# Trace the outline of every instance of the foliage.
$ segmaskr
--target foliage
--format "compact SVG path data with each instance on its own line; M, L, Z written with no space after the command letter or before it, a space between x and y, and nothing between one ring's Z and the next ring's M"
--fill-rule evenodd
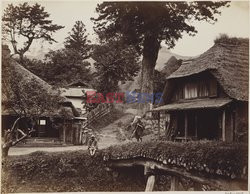
M24 55L29 49L33 41L38 39L42 39L51 43L56 41L52 38L52 34L57 31L63 28L63 26L52 24L52 21L48 19L50 15L43 9L45 8L38 4L37 3L31 6L26 2L15 7L13 4L9 4L7 8L4 11L2 19L3 23L3 32L9 39L13 47L15 54L19 54L21 61ZM20 37L26 40L24 42L23 45Z
M6 192L66 192L107 191L144 191L145 189L146 181L142 170L134 169L130 169L121 170L118 177L114 179L112 171L107 171L105 162L102 159L102 152L97 152L96 157L90 157L87 151L69 151L65 152L52 153L40 152L35 152L31 154L20 156L10 156L7 163L3 164L2 171L2 191ZM161 178L161 182L156 181L155 190L169 190L169 180L160 175L156 178Z
M137 46L137 48L141 50L142 48L146 49L145 47L147 43L147 37L152 36L159 41L164 40L167 45L171 48L174 47L176 41L182 37L182 33L186 32L190 35L194 35L197 31L190 21L194 19L199 21L204 20L211 23L217 21L216 15L220 14L219 8L228 5L228 2L201 2L195 1L193 2L121 2L105 2L97 6L96 10L99 14L98 18L94 19L96 26L95 31L99 34L101 39L111 38L121 34L124 39L130 43ZM155 14L148 14L153 13Z
M85 26L81 21L77 21L65 41L63 49L53 51L49 51L45 56L45 62L39 68L39 64L35 61L29 61L32 63L26 63L27 68L33 72L32 70L36 71L36 75L38 75L50 84L58 86L64 86L75 81L91 82L92 76L90 69L90 63L84 60L89 58L90 50L90 46L88 43L86 31ZM33 65L32 62L36 62ZM41 72L38 71L41 69Z
M133 77L138 73L140 66L139 68L138 62L139 56L134 47L126 45L120 41L112 40L105 44L95 46L92 58L96 61L94 63L97 73L97 87L98 91L106 93L111 92L117 91L118 87L118 82L121 81L133 80Z
M46 74L44 75L44 79L49 83L53 85L62 86L64 86L75 81L79 80L84 82L88 82L91 80L90 63L86 61L84 61L81 53L77 52L73 49L59 49L61 50L51 51L46 54L46 65L45 63Z
M165 86L166 79L165 74L159 71L155 70L154 79L154 93L163 92L163 90Z
M73 27L71 32L69 32L69 36L67 37L65 42L64 44L66 49L72 49L76 51L77 52L82 54L83 59L85 59L89 57L89 53L91 48L89 44L88 46L89 41L87 39L86 29L85 26L82 21L76 21L74 27Z
M241 43L241 41L245 39L246 38L231 37L226 34L220 34L219 36L215 38L214 43L216 44L220 44L220 43L224 44L228 44L237 45Z

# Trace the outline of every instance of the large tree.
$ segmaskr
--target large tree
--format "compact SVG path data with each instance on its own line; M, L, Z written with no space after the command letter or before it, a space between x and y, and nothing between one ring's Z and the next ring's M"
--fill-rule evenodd
M51 51L46 54L46 59L45 68L46 72L43 78L51 84L60 86L64 86L76 80L80 80L84 82L89 83L91 79L90 62L86 61L90 56L90 52L91 46L90 48L89 42L87 38L88 35L86 31L85 26L82 21L76 21L72 29L69 33L69 35L65 40L64 44L64 48L55 51Z
M68 84L77 80L81 80L81 81L89 83L91 79L90 64L86 59L90 57L90 50L91 48L88 41L85 26L81 21L76 21L75 25L69 33L69 36L65 40L64 44L64 48L57 50L53 51L53 50L49 51L45 56L45 61L36 60L32 60L24 58L22 65L49 83L53 85L64 86Z
M133 80L133 78L138 72L140 68L139 63L139 56L137 52L133 46L129 46L125 44L118 40L112 40L107 43L99 45L95 45L92 55L92 57L95 61L94 65L96 69L97 87L98 91L106 93L109 92L113 92L117 91L119 81L124 82L124 81Z
M105 2L97 6L96 10L99 15L99 17L93 19L95 23L95 30L98 34L101 40L108 40L117 36L121 36L127 42L125 43L134 45L143 54L142 67L142 75L141 92L146 93L152 93L153 89L153 78L154 70L161 42L165 41L169 48L174 47L177 40L181 38L184 32L188 33L190 35L195 35L197 31L190 21L197 20L199 21L204 20L211 23L216 22L217 20L216 16L220 14L220 8L228 5L228 2L223 1L213 2L201 2L203 1L191 2L186 1L184 2Z
M89 58L89 53L91 48L89 44L88 36L84 23L81 21L76 21L71 31L70 33L69 31L69 35L70 36L66 37L65 43L64 41L65 48L74 50L77 52L82 54L83 59Z
M42 39L51 43L56 42L52 35L55 32L63 28L63 26L57 25L52 23L52 20L49 20L49 13L46 12L42 6L38 4L30 5L26 2L15 6L13 4L9 4L7 8L4 11L2 19L3 23L3 33L6 39L10 41L13 47L14 53L19 55L21 61L23 61L24 54L28 51L33 41L38 39Z
M45 65L46 74L44 74L44 79L49 83L53 85L62 86L64 86L72 82L79 80L83 81L88 83L91 79L90 63L86 61L85 62L81 53L77 52L73 49L64 49L66 48L54 51L50 51L46 56L46 61L47 61Z

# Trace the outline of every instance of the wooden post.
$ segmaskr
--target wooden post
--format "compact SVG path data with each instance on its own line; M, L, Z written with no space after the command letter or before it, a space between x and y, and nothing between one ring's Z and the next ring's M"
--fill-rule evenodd
M161 115L159 110L158 115L158 135L160 138L160 115Z
M153 191L155 181L155 177L156 176L152 175L148 177L147 182L146 188L145 191L148 192Z
M152 165L148 162L147 162L144 168L144 175L148 176L147 182L145 190L147 192L153 191L154 186L155 182L155 176L152 172L154 171L155 167L156 166Z
M177 176L171 176L171 182L170 191L184 191L185 190L180 180Z
M202 184L200 184L196 182L194 182L194 191L202 191Z
M63 122L63 143L66 143L66 132L65 119Z
M226 136L225 123L225 117L226 117L225 113L225 109L224 108L222 115L222 141L226 141Z
M196 112L195 115L195 138L198 139L198 117Z
M234 141L234 135L235 131L234 126L234 113L235 112L231 111L230 118L231 123L230 130L230 142Z
M176 176L171 176L171 182L170 191L178 191L178 181Z
M185 142L187 140L188 132L188 123L187 116L187 112L185 112Z

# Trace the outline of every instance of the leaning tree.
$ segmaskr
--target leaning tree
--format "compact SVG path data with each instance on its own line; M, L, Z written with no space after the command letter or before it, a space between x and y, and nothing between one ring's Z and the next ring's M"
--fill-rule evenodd
M19 55L21 63L23 60L24 54L28 51L31 45L34 40L40 39L50 42L48 43L57 42L52 36L53 33L63 28L63 26L57 25L52 23L52 20L49 20L49 15L42 6L38 4L30 5L26 2L15 6L13 4L9 4L7 8L4 10L2 19L3 23L3 34L6 39L11 42L14 52L14 53Z
M58 91L53 89L52 87L45 82L28 71L9 57L9 51L4 47L3 51L2 60L2 111L6 111L7 113L14 114L16 118L12 125L9 129L4 129L4 131L2 142L2 156L5 157L8 155L9 148L15 145L23 140L29 136L34 130L34 126L38 118L45 115L48 116L52 116L60 113L60 103L63 99L60 96ZM29 123L29 127L25 128L18 127L18 124L21 120Z
M229 2L223 1L206 2L200 1L191 1L193 2L184 1L182 2L105 2L97 5L96 11L100 15L96 18L92 18L95 24L95 29L101 40L106 41L120 35L127 42L125 43L134 45L142 54L143 58L142 63L142 72L141 93L153 93L153 76L157 58L161 42L164 41L169 48L173 48L175 45L177 40L181 38L184 32L188 33L190 35L195 35L197 31L191 21L197 20L200 21L204 20L210 23L213 23L217 21L216 16L221 13L220 8L225 6L229 6Z

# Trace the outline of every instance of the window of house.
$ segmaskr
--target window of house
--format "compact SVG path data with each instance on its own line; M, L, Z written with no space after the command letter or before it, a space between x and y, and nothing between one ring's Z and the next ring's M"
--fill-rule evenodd
M178 101L179 99L183 99L183 90L182 86L177 88L174 96L174 100Z
M195 83L187 83L186 85L185 83L184 92L184 97L185 99L189 99L198 97L198 93L197 84Z
M211 79L210 81L209 88L209 96L212 97L216 97L217 95L217 81L215 79Z
M46 125L46 120L40 120L39 123L41 125Z
M208 86L206 82L203 81L199 83L198 96L201 97L205 97L209 95Z

